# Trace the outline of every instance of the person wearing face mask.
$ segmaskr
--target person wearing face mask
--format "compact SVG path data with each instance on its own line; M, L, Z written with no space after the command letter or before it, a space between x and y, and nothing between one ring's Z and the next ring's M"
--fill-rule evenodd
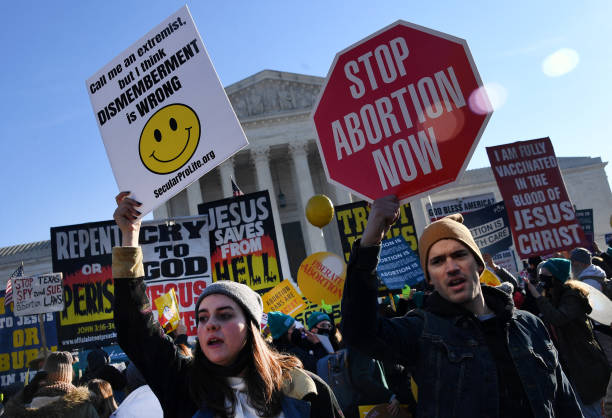
M267 344L261 335L260 324L263 313L263 304L260 296L246 285L230 281L218 281L206 287L196 301L194 315L197 322L197 339L193 359L181 355L176 346L165 334L158 322L154 320L144 281L143 255L138 243L140 224L138 208L140 203L129 197L129 192L121 192L116 198L117 203L114 218L122 233L122 246L113 248L114 318L119 345L138 369L160 402L165 417L187 418L268 417L282 418L303 417L343 417L332 391L319 377L303 369L300 360L294 356L279 353Z
M331 319L328 314L319 311L315 311L308 316L307 325L310 331L315 334L327 336L334 351L337 351L345 347L342 339L342 335Z
M527 271L527 280L535 286L537 287L539 286L542 290L542 286L539 282L537 271L537 267L542 261L541 257L536 256L528 258ZM521 309L529 312L537 316L538 316L540 312L535 299L531 293L525 288L523 290L524 299L522 304Z
M272 344L278 351L291 354L299 358L306 370L316 373L316 365L318 360L327 354L327 351L316 335L307 331L303 328L298 328L295 319L290 316L277 311L268 312L268 325L273 339Z
M588 297L590 287L570 277L571 261L561 258L550 258L539 266L539 278L545 290L545 296L527 280L528 289L537 302L543 321L550 327L554 342L558 348L563 368L577 393L579 402L585 417L601 417L601 400L605 395L610 375L609 364L602 349L594 336L591 322L587 316L592 310Z

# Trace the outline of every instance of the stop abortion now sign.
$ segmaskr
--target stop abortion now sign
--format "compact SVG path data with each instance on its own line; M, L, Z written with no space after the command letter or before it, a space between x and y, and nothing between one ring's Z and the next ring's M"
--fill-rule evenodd
M463 173L491 115L492 111L477 70L465 40L404 21L398 21L351 46L336 55L312 116L318 138L318 145L328 180L369 201L394 193L403 203L410 199L436 190L456 180Z

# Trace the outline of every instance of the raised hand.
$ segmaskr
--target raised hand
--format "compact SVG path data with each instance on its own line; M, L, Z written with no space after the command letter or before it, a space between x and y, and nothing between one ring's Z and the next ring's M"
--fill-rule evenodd
M141 221L138 217L142 214L135 208L141 206L141 203L129 197L130 192L121 192L116 196L117 208L112 216L122 232L122 246L138 246L138 239Z
M380 244L382 240L393 224L399 219L400 213L400 207L398 199L395 195L389 195L378 199L373 202L371 208L366 227L361 239L361 246L368 246Z

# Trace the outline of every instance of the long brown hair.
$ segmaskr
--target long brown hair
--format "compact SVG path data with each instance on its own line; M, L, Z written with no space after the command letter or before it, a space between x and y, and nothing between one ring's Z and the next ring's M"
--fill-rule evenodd
M290 379L290 371L295 368L302 368L302 363L297 357L280 353L270 346L263 338L256 325L250 322L248 328L246 344L239 356L246 359L246 366L241 375L245 379L249 404L255 409L260 416L277 416L281 411L282 388ZM228 418L234 416L236 399L233 391L226 380L227 374L222 373L222 367L210 364L199 346L199 342L196 342L196 348L190 370L189 383L190 395L199 408L205 405L214 412L217 417ZM231 405L228 410L225 405L226 398L230 400Z
M110 383L102 379L92 379L87 384L88 389L92 394L92 402L100 417L101 418L108 418L118 407L114 397L113 391Z

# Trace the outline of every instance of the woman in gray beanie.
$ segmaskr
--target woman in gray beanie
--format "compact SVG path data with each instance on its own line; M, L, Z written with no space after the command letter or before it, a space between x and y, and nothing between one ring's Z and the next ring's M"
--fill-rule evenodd
M159 400L166 417L336 417L342 414L335 398L328 386L317 376L304 370L296 357L279 353L267 345L260 332L260 322L263 312L263 305L260 296L244 284L228 281L219 281L206 287L195 304L198 337L193 359L180 355L175 345L165 337L163 330L153 318L150 303L146 295L142 254L138 241L140 226L138 202L128 197L130 192L121 192L116 198L118 206L113 216L122 233L122 246L113 248L113 273L115 289L114 319L120 346L137 367Z

